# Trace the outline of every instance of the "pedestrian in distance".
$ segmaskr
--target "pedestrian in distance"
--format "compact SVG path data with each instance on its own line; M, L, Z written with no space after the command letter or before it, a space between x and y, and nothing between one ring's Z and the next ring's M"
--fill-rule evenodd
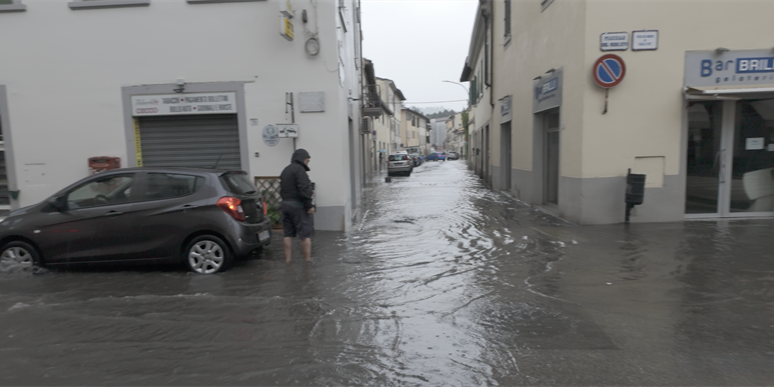
M291 259L293 238L299 237L303 256L305 261L311 261L311 250L312 216L315 212L315 207L313 203L313 193L308 175L310 156L306 150L298 149L293 154L290 164L282 172L280 178L280 193L282 201L280 208L282 217L284 237L283 242L284 256L287 264Z

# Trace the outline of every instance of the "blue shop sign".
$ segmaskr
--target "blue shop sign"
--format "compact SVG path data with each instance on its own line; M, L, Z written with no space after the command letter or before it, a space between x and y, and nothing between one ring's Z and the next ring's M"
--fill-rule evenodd
M562 69L559 69L551 74L538 79L534 85L533 113L535 113L560 106L562 102Z
M692 52L686 53L685 81L687 86L740 86L770 84L774 83L774 55L771 55L771 50L729 51L721 54L714 51Z

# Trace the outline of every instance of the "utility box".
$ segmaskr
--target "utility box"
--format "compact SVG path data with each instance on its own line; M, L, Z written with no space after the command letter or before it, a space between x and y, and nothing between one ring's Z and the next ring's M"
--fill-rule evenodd
M646 174L637 174L627 173L626 188L625 203L633 205L639 205L643 203L644 197L644 193Z
M88 160L89 174L93 174L104 171L121 168L120 159L119 157L98 156L96 157L90 157Z

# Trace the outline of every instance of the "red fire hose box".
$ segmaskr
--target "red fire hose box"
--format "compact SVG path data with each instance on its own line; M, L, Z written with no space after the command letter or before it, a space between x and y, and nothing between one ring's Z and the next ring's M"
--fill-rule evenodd
M92 174L104 171L121 168L120 159L119 157L99 156L91 157L88 159L89 173Z

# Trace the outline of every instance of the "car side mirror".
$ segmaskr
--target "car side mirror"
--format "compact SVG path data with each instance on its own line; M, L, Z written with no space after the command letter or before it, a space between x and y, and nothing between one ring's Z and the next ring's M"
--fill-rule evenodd
M53 208L60 212L65 210L66 208L66 197L62 196L56 196L48 199L48 204Z

